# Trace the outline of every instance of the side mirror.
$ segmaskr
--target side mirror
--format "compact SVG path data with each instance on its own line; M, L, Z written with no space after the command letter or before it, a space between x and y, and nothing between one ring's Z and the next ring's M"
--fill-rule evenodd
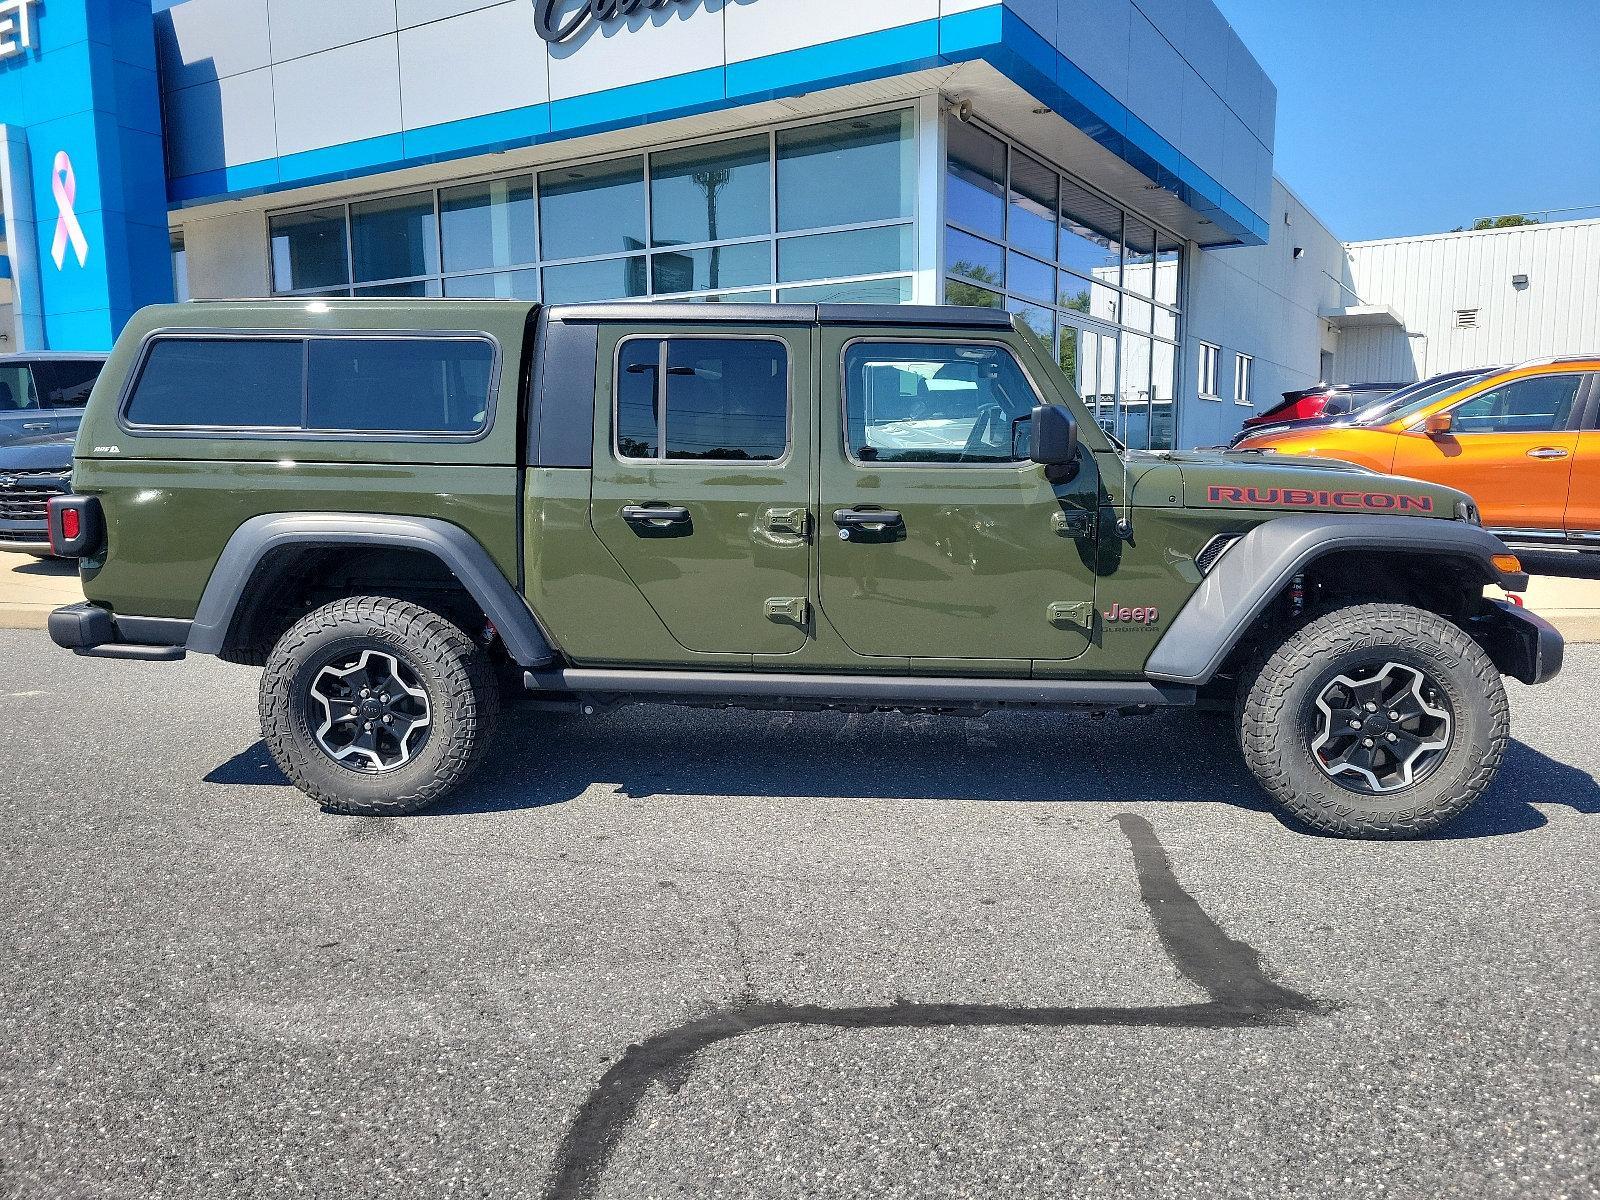
M1429 437L1437 438L1450 435L1453 430L1453 416L1447 412L1431 414L1425 419L1424 429Z
M1079 434L1076 422L1069 410L1059 405L1046 404L1037 406L1032 410L1031 419L1032 433L1030 455L1032 461L1048 466L1067 466L1075 463L1079 444Z

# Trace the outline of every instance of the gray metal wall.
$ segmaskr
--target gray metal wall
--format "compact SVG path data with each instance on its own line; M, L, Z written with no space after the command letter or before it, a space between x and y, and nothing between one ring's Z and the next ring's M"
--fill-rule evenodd
M1398 312L1406 327L1346 331L1340 338L1335 366L1337 379L1411 379L1460 368L1506 364L1563 354L1600 352L1600 219L1487 231L1435 235L1350 244L1348 250L1354 287L1364 304L1388 306ZM1458 311L1476 308L1475 327L1457 327ZM1526 286L1513 282L1518 274L1527 276Z

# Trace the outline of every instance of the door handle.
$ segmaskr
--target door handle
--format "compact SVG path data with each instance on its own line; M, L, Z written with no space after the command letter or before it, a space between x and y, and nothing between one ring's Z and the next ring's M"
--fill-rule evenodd
M672 506L626 505L621 510L621 517L631 525L642 526L649 528L665 528L686 526L690 524L690 513L686 507Z
M22 429L30 431L47 431L53 428L52 422L29 422L22 425Z
M833 514L833 519L846 535L854 529L872 532L881 532L901 528L904 524L902 514L895 510L871 508L872 509L838 509Z
M1527 456L1531 458L1549 460L1563 459L1569 457L1569 451L1563 448L1551 447L1540 447L1528 451Z

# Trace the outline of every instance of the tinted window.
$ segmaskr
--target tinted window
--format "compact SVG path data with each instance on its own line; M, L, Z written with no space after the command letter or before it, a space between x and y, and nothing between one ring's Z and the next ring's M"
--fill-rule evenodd
M486 428L494 357L491 345L480 339L423 338L367 339L369 338L313 338L309 352L308 425L312 429L468 433Z
M666 342L665 459L672 460L771 461L783 457L788 439L788 354L782 342L757 339L680 338ZM658 377L662 342L656 339L626 342L619 357L617 446L623 457L646 458L660 457L659 402L662 386Z
M28 367L23 365L0 365L0 412L33 410L39 407L33 379Z
M866 463L1005 463L1027 458L1027 417L1038 400L1020 367L1008 349L996 346L955 344L856 343L845 353L847 437L851 456Z
M41 362L35 364L33 369L38 392L45 406L52 408L77 408L85 405L102 368L101 362Z
M301 424L303 355L302 343L298 340L170 338L159 340L152 346L128 406L127 419L138 424L165 426L297 428Z
M1582 379L1582 375L1547 375L1521 379L1487 391L1458 406L1452 411L1455 433L1539 433L1565 429Z

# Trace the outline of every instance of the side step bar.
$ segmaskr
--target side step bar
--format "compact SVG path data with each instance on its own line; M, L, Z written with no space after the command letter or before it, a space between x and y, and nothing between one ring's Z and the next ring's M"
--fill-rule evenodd
M624 695L638 698L740 701L793 701L808 706L835 703L843 705L920 706L963 705L1111 709L1148 706L1187 706L1196 703L1195 687L1139 681L1102 681L738 672L710 672L568 668L524 673L524 683L530 692L550 694Z

